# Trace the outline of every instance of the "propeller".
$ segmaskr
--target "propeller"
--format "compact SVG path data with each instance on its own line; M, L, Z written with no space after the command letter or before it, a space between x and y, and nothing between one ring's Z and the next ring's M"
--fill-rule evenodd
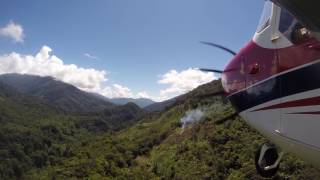
M203 68L198 69L201 71L208 72L212 72L221 74L224 72L221 70L209 69Z
M227 52L233 56L236 56L237 54L236 52L228 48L221 45L209 42L200 41L202 42L200 43L207 45L223 50ZM216 121L215 124L217 124L217 125L225 123L225 122L231 120L229 119L234 119L239 114L236 112L229 114L228 116ZM212 72L221 74L225 71L213 69L201 68L199 70L207 72ZM204 97L215 96L217 96L224 95L224 91L219 91L214 93L205 95ZM232 71L235 69L230 69L227 71Z
M221 49L233 55L234 56L238 55L237 54L236 52L228 48L221 45L209 42L201 41L200 42L200 43L211 46Z
M225 51L229 53L234 56L238 55L237 54L236 52L228 48L221 45L209 42L201 41L200 42L200 43L214 47ZM200 68L199 70L207 72L212 72L220 74L221 74L224 72L221 70L214 69Z

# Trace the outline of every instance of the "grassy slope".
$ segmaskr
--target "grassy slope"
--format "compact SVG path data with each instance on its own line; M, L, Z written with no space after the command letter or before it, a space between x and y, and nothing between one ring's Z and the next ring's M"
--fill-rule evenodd
M219 90L218 84L209 84L202 87L188 94L179 100L173 107L169 108L163 112L150 115L137 124L130 128L114 134L108 134L81 141L82 147L73 150L74 154L72 157L66 158L58 164L50 166L44 169L36 170L29 172L28 178L37 179L46 179L51 178L62 179L77 178L100 179L260 179L255 170L253 161L254 153L258 146L267 140L246 125L241 118L235 117L223 124L218 125L214 122L230 115L233 111L229 104L221 97L205 97L206 92L213 92ZM274 179L313 179L320 176L318 170L308 166L301 161L292 156L287 155L283 161L279 174ZM207 110L202 122L188 127L182 132L180 120L188 109L203 108Z

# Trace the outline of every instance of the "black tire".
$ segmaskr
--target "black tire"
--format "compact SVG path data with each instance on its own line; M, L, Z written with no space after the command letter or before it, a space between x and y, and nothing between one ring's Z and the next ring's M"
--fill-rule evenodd
M278 154L277 150L274 146L270 145L269 146L273 147L269 149L265 152L265 155L263 159L264 163L264 166L263 168L262 166L261 168L259 164L258 163L259 159L261 150L263 145L262 144L256 153L255 158L255 163L256 169L259 175L266 178L270 178L275 176L279 168L279 164L276 168L269 170L264 170L264 167L266 167L267 166L269 166L275 163L278 158Z

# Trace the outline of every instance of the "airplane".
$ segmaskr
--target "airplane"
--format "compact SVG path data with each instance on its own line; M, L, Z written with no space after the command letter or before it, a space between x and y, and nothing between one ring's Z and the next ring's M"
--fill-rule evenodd
M199 70L221 73L221 79L223 87L227 97L233 106L245 121L276 145L268 143L261 145L255 156L255 163L257 171L262 177L273 177L277 172L284 152L288 152L292 153L316 166L320 167L320 49L320 19L319 2L309 0L305 1L297 0L266 0L260 22L256 31L251 41L237 53L225 47L213 43L203 42L205 44L213 46L224 50L235 56L228 64L224 71L209 69L201 69ZM279 146L281 150L280 154L278 151Z

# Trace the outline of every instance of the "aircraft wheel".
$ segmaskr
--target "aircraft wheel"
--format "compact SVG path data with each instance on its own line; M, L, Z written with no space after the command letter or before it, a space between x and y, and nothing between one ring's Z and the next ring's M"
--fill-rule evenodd
M275 164L277 161L279 157L276 147L272 145L268 144L263 144L258 150L256 153L255 158L255 164L257 172L263 177L269 178L275 176L279 168L279 163L273 168L266 170L267 168Z

